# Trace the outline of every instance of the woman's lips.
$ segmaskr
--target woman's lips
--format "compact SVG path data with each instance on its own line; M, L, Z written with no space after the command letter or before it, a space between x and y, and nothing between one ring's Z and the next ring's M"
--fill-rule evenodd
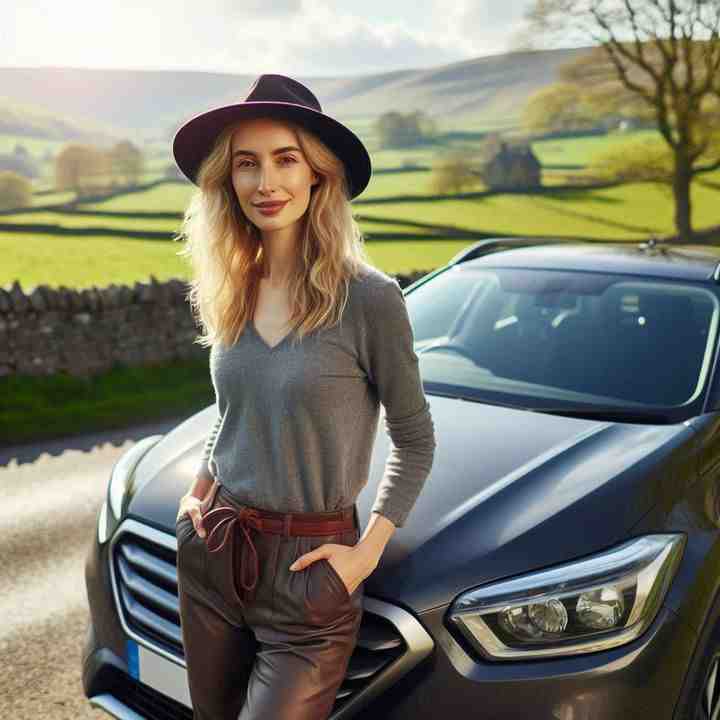
M267 206L256 206L259 212L265 215L272 215L276 214L286 206L287 201L279 204Z

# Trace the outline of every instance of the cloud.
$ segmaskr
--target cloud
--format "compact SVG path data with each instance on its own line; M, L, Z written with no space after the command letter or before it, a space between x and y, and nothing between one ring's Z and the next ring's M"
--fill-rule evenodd
M508 47L508 40L522 27L524 11L531 4L529 0L456 0L450 3L434 0L431 13L432 21L447 45L460 49L465 57L475 57L507 51Z
M239 2L235 0L216 0L212 6L216 20L221 17L224 22L233 17L248 19L268 18L273 19L295 15L301 12L303 4L302 0L243 0Z
M226 46L224 63L237 66L240 61L235 52L243 53L243 65L252 65L255 72L274 70L281 72L295 72L299 74L326 74L351 75L391 69L433 65L458 58L457 50L451 47L433 33L409 30L405 23L397 21L373 22L348 11L343 12L338 5L331 6L319 0L304 0L301 12L294 17L291 25L278 24L263 18L254 18L237 30L236 40Z
M400 69L432 66L503 51L529 0L396 0L364 0L362 4L343 0L209 0L200 5L183 0L154 0L150 14L141 0L111 0L100 5L92 0L67 0L59 4L25 0L15 5L14 32L3 38L6 62L15 65L63 65L98 67L201 70L255 74L275 72L305 76L356 75Z
M393 17L371 17L372 2L360 12L355 4L330 3L325 0L300 0L282 4L293 20L247 15L247 21L233 31L236 35L213 55L213 64L250 72L276 71L285 73L350 75L406 68L430 67L471 57L505 51L508 35L517 28L528 0L454 0L451 4L441 0L432 0L424 11L413 12L418 2L406 0L393 6Z

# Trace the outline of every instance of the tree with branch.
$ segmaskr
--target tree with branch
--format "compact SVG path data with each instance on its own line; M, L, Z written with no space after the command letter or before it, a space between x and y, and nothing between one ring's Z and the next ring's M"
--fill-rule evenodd
M556 46L561 33L565 44L569 37L594 44L586 57L566 67L563 72L564 80L582 83L618 106L644 113L652 118L672 155L672 186L675 208L675 224L679 242L692 242L694 238L691 207L691 187L694 175L720 166L717 137L720 129L720 0L536 0L526 14L530 36L545 46Z

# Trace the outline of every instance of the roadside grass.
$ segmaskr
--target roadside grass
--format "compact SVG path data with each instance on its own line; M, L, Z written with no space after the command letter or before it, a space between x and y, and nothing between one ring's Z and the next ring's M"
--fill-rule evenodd
M139 422L167 419L185 413L190 415L215 402L214 392L208 370L208 361L207 357L197 360L176 362L154 367L129 367L117 366L107 373L93 377L75 377L62 373L51 376L10 376L2 380L2 402L0 406L0 446L60 438L90 432L128 427Z

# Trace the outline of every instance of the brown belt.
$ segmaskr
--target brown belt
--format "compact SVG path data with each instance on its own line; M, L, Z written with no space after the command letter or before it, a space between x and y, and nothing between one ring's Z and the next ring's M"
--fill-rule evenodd
M219 552L230 539L231 565L233 569L233 585L239 604L252 599L259 579L259 564L257 551L253 542L251 531L289 536L312 536L331 535L355 529L354 506L335 511L321 512L282 512L266 510L244 505L233 506L223 505L206 512L201 518L206 531L205 542L209 552ZM245 583L246 552L249 548L253 556L252 572L249 583ZM203 506L210 507L220 485L216 480L207 497L203 500ZM234 539L241 533L246 541L241 545L239 555L235 551ZM225 527L221 542L217 542L222 527ZM240 589L237 584L238 576L240 580Z

